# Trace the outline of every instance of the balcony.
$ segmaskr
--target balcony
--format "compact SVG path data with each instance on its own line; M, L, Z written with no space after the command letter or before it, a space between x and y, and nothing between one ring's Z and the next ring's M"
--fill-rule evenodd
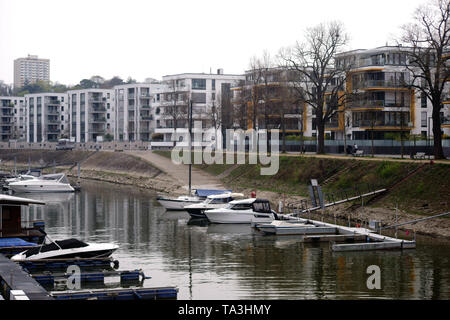
M103 113L107 111L105 107L95 107L91 109L90 112L91 113Z
M379 80L366 80L355 83L353 83L353 88L356 89L368 89L387 88L391 88L408 89L408 88L405 83L399 81Z
M59 100L50 100L45 104L50 105L60 105L61 103L61 101Z
M93 119L89 119L89 123L106 123L106 118L91 118Z
M387 122L380 120L373 121L371 120L358 120L353 122L353 127L361 127L359 128L365 127L363 128L379 127L394 128L394 127L398 129L398 128L409 129L413 127L407 123L403 123L403 124L396 122Z
M450 116L446 116L448 117L441 117L441 126L450 126Z
M410 107L410 103L409 101L399 102L384 100L362 100L358 101L353 101L349 103L348 108L376 108L391 107L400 108L405 107L409 108Z

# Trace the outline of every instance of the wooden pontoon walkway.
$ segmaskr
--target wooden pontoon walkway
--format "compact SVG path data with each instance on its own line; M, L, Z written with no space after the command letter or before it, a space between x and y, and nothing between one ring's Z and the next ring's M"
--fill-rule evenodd
M54 300L43 287L27 273L16 263L12 261L0 254L0 285L1 293L6 301L9 299L10 290L22 290L25 294L30 300Z

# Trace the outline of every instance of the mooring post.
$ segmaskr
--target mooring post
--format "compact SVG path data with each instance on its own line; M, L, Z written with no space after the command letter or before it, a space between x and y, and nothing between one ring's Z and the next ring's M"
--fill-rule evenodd
M397 230L398 218L398 203L396 204L395 219L396 223L395 232L395 238L397 238L397 234L398 228Z

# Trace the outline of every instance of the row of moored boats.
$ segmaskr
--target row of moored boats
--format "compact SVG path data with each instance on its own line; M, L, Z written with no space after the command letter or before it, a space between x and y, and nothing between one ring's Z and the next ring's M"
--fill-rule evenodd
M158 197L158 202L168 210L186 210L192 218L206 219L213 223L249 224L268 223L281 218L275 211L271 209L269 200L261 199L255 197L247 198L241 193L234 193L229 190L196 190L196 196L182 196L175 198Z

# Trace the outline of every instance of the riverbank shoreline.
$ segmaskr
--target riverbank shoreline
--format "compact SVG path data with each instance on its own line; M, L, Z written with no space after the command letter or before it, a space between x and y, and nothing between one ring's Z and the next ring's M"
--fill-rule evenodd
M170 172L166 172L144 159L133 154L125 153L101 152L97 154L84 155L83 162L80 172L80 179L106 182L115 184L132 186L174 196L185 194L187 190L186 182L181 179L176 179ZM385 206L353 206L354 202L329 208L325 212L319 211L309 214L311 219L319 220L323 218L335 218L345 220L349 219L353 223L365 224L370 220L380 220L383 225L392 225L409 221L426 216L425 214L413 214ZM304 196L249 187L232 181L227 183L226 179L221 179L223 187L249 195L254 190L259 198L267 198L272 204L274 210L278 211L279 202L282 201L282 206L285 210L290 204L298 203L302 200L309 200ZM399 230L409 230L413 232L438 238L450 239L450 218L437 218L423 222L399 228ZM56 171L63 171L75 182L77 178L77 167L61 166ZM3 157L0 170L12 171L15 167L10 155L8 160ZM37 158L30 155L30 167L42 166L42 162L37 159L43 155L36 152ZM17 170L28 169L28 163L22 160L27 157L22 157L20 162L16 161ZM213 180L217 182L217 176L210 175ZM45 170L50 174L54 170L50 168ZM208 173L201 170L203 175L208 178ZM126 164L120 164L121 160ZM81 160L77 158L72 160Z

